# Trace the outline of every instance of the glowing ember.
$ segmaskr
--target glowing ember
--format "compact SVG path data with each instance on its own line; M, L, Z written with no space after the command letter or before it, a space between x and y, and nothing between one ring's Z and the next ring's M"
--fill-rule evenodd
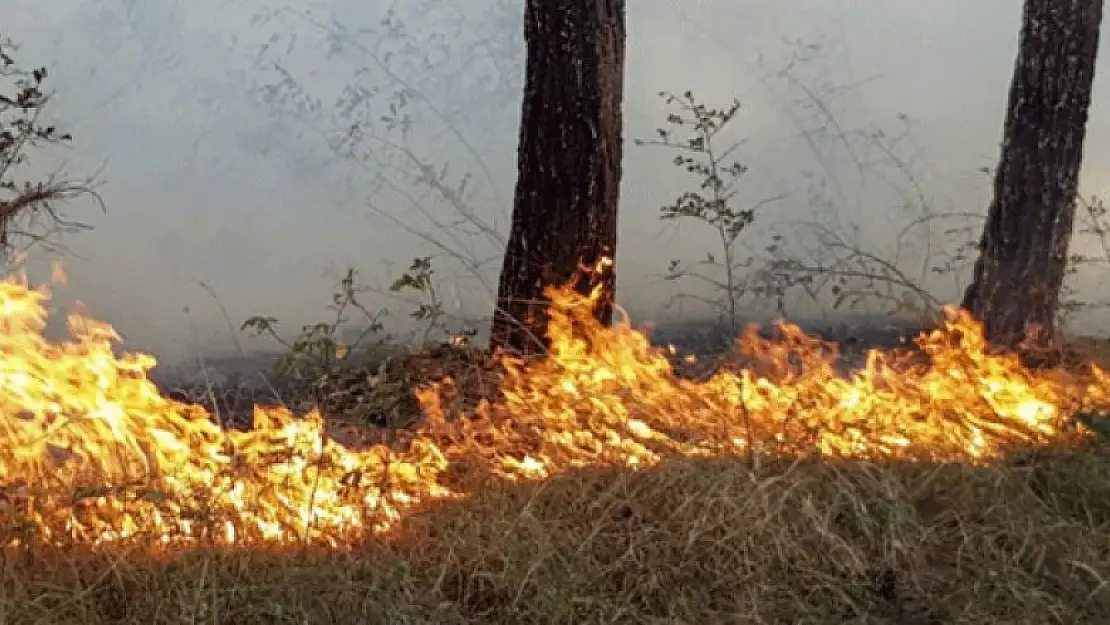
M754 368L722 372L701 383L675 377L664 353L626 326L603 330L591 319L592 300L567 289L553 289L552 356L529 365L506 358L502 398L481 405L471 418L448 423L439 398L450 380L418 393L427 418L407 449L350 450L326 438L324 424L316 413L300 419L278 408L257 408L254 431L224 431L204 410L162 397L146 375L155 360L143 355L114 356L115 332L107 325L75 315L69 317L71 340L55 344L44 339L46 291L13 281L0 283L0 480L6 541L98 544L131 536L151 536L162 541L201 540L216 543L324 543L343 547L372 531L387 531L409 511L438 499L467 495L458 474L485 472L506 480L539 480L573 468L606 464L646 467L672 456L725 456L767 452L859 457L921 457L972 460L994 457L1010 445L1049 443L1064 433L1066 416L1078 410L1110 407L1110 379L1099 369L1081 378L1063 371L1037 372L1024 369L1014 357L988 356L979 331L969 319L952 311L947 329L918 339L931 364L872 351L865 369L848 380L836 372L831 347L785 325L782 339L770 342L749 330L737 344Z

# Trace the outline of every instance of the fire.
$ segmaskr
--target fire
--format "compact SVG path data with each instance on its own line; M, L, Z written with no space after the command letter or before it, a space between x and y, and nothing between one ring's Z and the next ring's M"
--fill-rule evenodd
M626 325L603 329L591 317L593 297L552 288L551 355L531 363L505 358L501 397L482 403L468 419L448 420L442 400L450 379L418 393L427 418L406 448L349 449L328 438L319 414L298 417L281 408L258 407L253 431L223 430L205 410L164 398L146 375L156 362L150 356L114 353L119 337L109 325L75 314L69 317L70 339L54 343L45 338L47 290L8 280L0 284L0 509L5 542L97 545L132 537L175 543L349 545L370 533L387 532L412 511L438 500L467 496L467 473L511 481L543 479L575 468L600 465L651 466L674 456L747 456L770 453L817 454L836 457L892 457L980 461L1001 455L1009 446L1048 444L1068 434L1070 414L1110 406L1110 377L1095 367L1086 375L1026 370L1015 357L988 354L977 325L954 309L945 328L917 339L928 361L872 351L865 369L848 378L836 372L832 347L785 325L782 339L770 341L749 330L736 343L748 367L722 371L702 383L676 377L664 352Z

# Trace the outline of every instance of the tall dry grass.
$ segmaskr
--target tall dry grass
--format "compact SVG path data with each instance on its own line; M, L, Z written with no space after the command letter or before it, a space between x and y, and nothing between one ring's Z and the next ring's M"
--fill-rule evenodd
M120 546L99 553L12 549L4 552L0 586L0 623L98 624L537 623L900 623L1106 623L1110 608L1110 451L1024 453L996 466L773 461L758 467L742 462L679 461L646 471L590 470L536 484L489 488L467 501L446 504L408 519L402 534L388 541L369 540L351 553L192 550L158 555L140 545Z

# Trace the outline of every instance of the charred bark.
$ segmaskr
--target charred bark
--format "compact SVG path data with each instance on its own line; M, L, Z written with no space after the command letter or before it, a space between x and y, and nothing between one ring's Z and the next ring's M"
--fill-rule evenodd
M984 323L987 339L999 346L1014 347L1032 330L1039 329L1040 340L1048 341L1055 337L1055 321L1073 227L1088 112L1090 106L1104 0L1026 0L1018 53L1010 91L999 165L995 175L993 201L990 205L972 280L961 305Z
M614 258L617 235L617 210L621 175L623 74L625 50L624 0L528 0L525 7L526 74L518 152L518 171L511 229L501 273L491 337L491 346L526 354L537 353L547 345L546 329L548 304L542 290L549 285L562 285L580 276L577 285L584 293L598 283L605 289L594 314L607 325L613 314L614 270L583 275L579 266L594 267L602 258Z

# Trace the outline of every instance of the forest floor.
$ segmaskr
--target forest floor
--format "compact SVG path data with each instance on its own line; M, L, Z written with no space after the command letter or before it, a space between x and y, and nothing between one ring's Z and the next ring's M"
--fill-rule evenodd
M565 474L543 482L493 485L464 500L442 503L406 519L399 534L386 540L369 539L351 553L311 549L196 549L158 558L141 549L53 552L7 549L0 572L0 623L129 624L564 623L858 623L900 625L962 623L1103 623L1110 612L1110 448L1093 442L1089 448L1027 451L993 464L747 460L675 460L647 470L591 469ZM405 361L421 371L380 386L396 397L401 387L443 371L428 359ZM885 329L877 335L845 342L857 361L864 348L901 342ZM1110 346L1086 338L1078 343L1093 356L1110 364ZM386 410L403 421L414 406L405 401ZM266 401L253 391L238 391L236 402ZM223 413L237 414L224 390ZM465 359L465 352L449 352L443 357Z
M898 625L964 623L1104 623L1110 607L1110 452L1041 452L989 466L880 463L772 462L756 467L742 461L675 461L645 471L587 470L543 482L486 489L464 501L447 503L407 519L400 537L368 542L353 553L233 549L185 551L166 562L141 550L94 553L9 552L0 571L0 614L6 624L47 623L54 625L151 624L542 623L861 623Z

